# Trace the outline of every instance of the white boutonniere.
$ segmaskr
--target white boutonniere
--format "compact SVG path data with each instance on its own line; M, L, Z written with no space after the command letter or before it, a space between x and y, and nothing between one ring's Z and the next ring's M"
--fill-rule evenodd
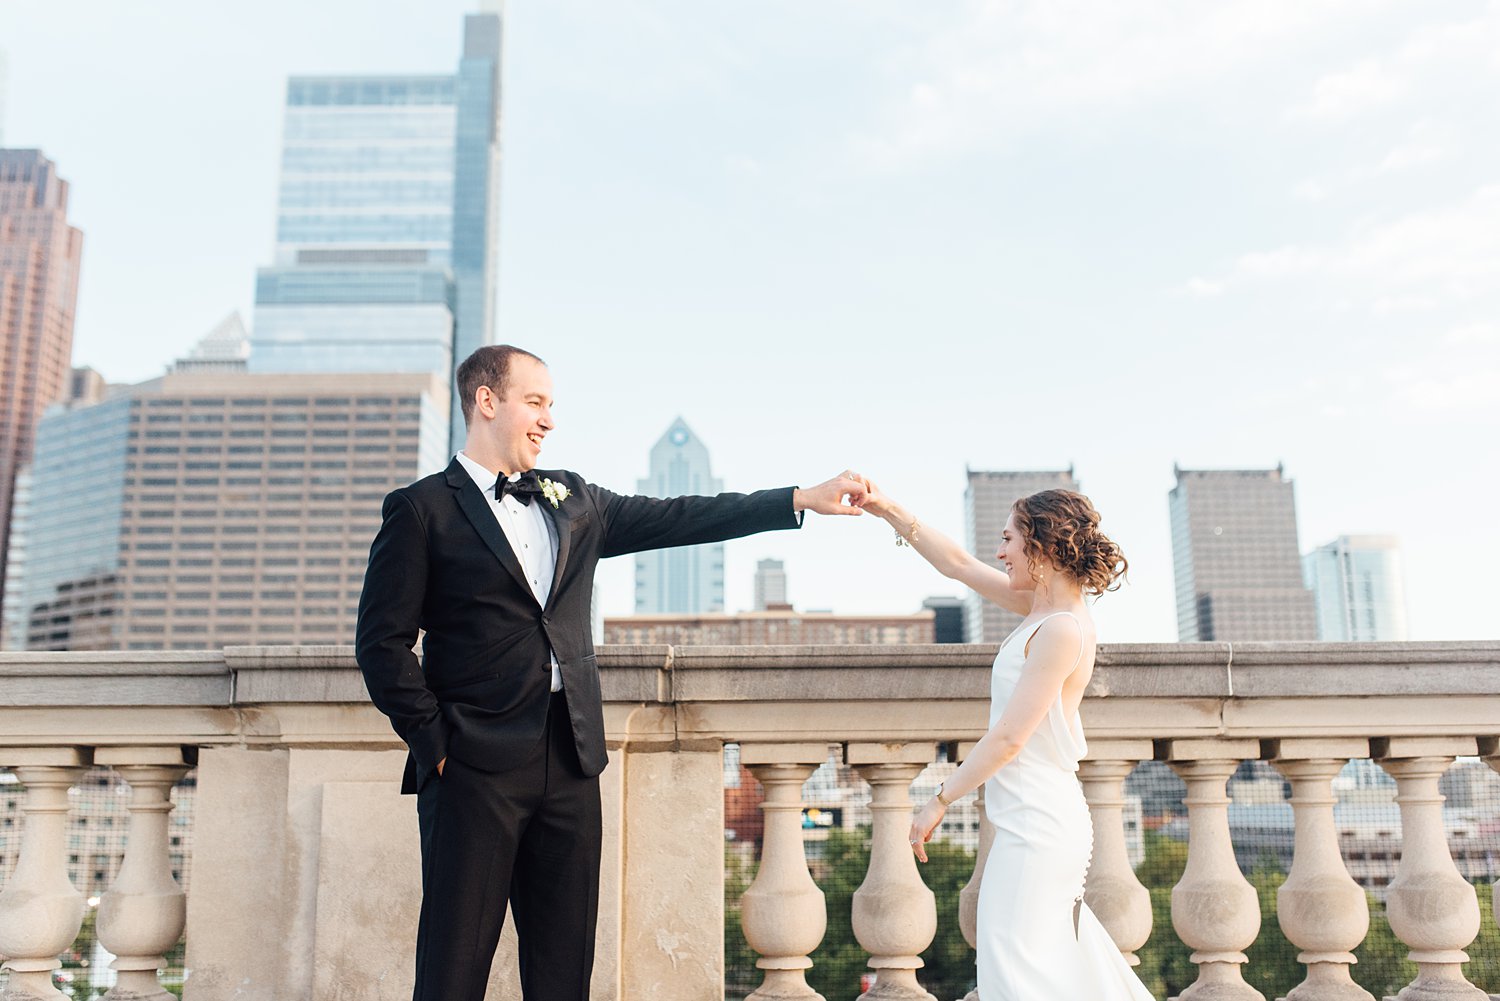
M539 481L543 496L548 500L555 509L572 494L567 487L548 478L543 478Z

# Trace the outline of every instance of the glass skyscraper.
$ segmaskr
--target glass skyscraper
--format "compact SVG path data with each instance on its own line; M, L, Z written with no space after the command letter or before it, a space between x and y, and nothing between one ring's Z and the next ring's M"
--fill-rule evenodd
M635 614L721 612L724 608L724 544L714 544L649 551L636 555ZM722 481L712 477L708 449L679 416L651 449L648 477L638 482L639 493L650 496L711 495L722 492Z
M259 270L249 366L251 372L433 372L450 381L455 364L480 345L493 342L499 159L499 15L485 12L466 18L463 56L457 75L293 77L288 84L274 265ZM462 443L462 422L456 399L452 413L455 446Z
M1408 639L1406 609L1399 543L1394 537L1382 535L1343 536L1303 556L1304 583L1313 591L1317 615L1318 639L1330 641L1403 641Z

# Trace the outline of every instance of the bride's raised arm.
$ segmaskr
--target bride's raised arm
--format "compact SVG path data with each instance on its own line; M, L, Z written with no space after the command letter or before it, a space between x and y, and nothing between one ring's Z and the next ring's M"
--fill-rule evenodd
M879 490L868 478L858 477L866 486L866 494L860 505L866 511L884 519L905 542L942 574L969 587L985 599L1022 616L1029 614L1032 607L1033 591L1013 591L1008 574L986 564L944 534L920 522L912 513Z

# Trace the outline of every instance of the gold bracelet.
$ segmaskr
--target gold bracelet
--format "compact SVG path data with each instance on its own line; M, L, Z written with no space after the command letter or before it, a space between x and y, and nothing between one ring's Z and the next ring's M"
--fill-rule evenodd
M939 786L934 794L934 798L945 808L951 806L953 800L944 799L943 795L945 786L945 782L940 782Z
M913 547L918 540L918 535L919 521L913 517L907 535L903 535L900 529L895 529L897 547Z

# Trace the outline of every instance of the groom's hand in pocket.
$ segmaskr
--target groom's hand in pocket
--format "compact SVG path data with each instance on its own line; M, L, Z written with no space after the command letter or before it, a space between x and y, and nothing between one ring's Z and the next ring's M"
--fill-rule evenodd
M446 757L439 761L436 767L436 770L439 776L441 777L443 773L444 767L446 763Z

